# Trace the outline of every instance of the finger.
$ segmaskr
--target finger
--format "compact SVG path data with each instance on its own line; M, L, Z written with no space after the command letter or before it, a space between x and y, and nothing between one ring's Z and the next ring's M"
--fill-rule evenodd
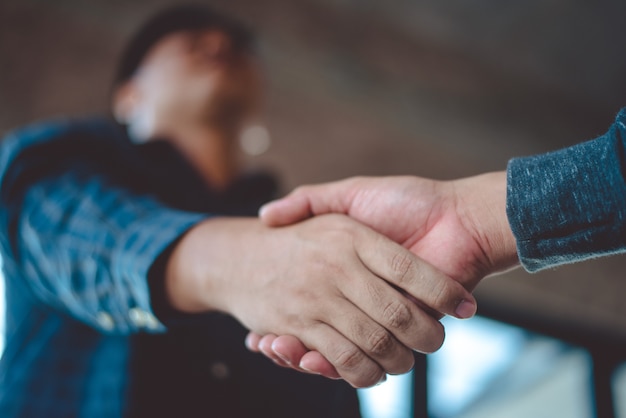
M282 199L270 202L266 204L259 209L259 216L262 222L269 226L275 227L280 226L289 225L311 217L312 213L310 209L309 202L305 196L299 196L291 194Z
M272 342L271 347L275 354L288 364L294 369L315 374L318 374L331 379L338 379L340 376L330 362L326 359L317 351L311 351L296 337L289 335L277 336Z
M360 257L368 268L375 274L401 289L409 295L433 310L460 318L470 318L476 313L476 302L473 296L460 284L401 246L369 229L366 234L371 234L376 239L367 239L355 240L355 246Z
M334 329L323 322L309 327L301 339L305 345L317 351L333 365L340 377L356 388L373 386L385 379L385 374L383 369L354 344Z
M300 362L302 358L309 350L298 338L290 335L283 335L275 338L272 343L271 346L272 351L285 362L296 367Z
M249 350L253 352L260 352L259 345L260 339L261 341L262 336L258 334L253 332L249 332L245 340L245 344L248 349Z
M334 316L323 319L328 324L332 324L332 327L353 343L367 356L379 364L382 369L390 374L400 374L410 371L414 364L414 357L411 349L396 339L393 334L378 323L375 319L368 315L359 307L342 297L333 301L333 311L328 311ZM373 311L377 310L372 307L376 302L371 300L358 301L364 305L368 304ZM342 370L332 360L326 356L341 375ZM362 276L372 275L364 267ZM359 288L363 284L359 282L354 285ZM399 298L403 297L396 292ZM382 282L380 279L376 278L377 281ZM338 316L336 312L342 312Z
M300 368L298 365L301 359L308 350L296 337L290 336L278 336L271 334L263 336L250 331L246 339L246 344L251 351L259 352L278 365L298 371L311 374L320 374L326 377L336 379L338 375L332 366L326 360L327 365L315 366L317 370L311 371ZM275 341L278 341L278 351L274 349Z
M309 351L303 355L299 363L299 368L315 374L318 374L331 379L339 379L341 377L332 364L317 351Z
M271 349L283 362L295 370L307 373L317 374L332 379L340 379L339 375L331 363L327 360L317 351L309 351L307 347L296 337L289 335L275 337L271 343Z
M439 321L419 307L384 280L378 277L372 278L364 278L358 283L342 287L344 294L351 302L360 307L367 316L375 321L402 345L416 351L424 353L430 353L439 349L443 343L445 335L443 327ZM373 345L378 346L378 355L372 354L373 358L380 362L388 374L400 374L409 371L413 364L414 356L406 357L403 365L392 369L388 359L383 356L388 355L383 349L387 342L382 341ZM369 339L383 338L372 335ZM396 363L400 361L396 358Z
M301 186L285 197L281 199L271 202L263 206L259 211L259 216L264 223L269 226L282 226L294 223L315 215L330 213L348 213L354 191L351 187L352 180L349 179L341 181L311 186Z
M283 367L291 367L291 365L278 356L272 349L272 342L278 337L273 334L267 334L260 339L259 344L259 348L262 353L277 364Z

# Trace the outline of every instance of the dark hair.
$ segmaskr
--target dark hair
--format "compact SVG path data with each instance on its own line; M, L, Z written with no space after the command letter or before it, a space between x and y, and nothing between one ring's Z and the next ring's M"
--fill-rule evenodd
M149 49L163 37L172 33L185 30L218 29L222 31L230 37L235 48L241 50L247 50L252 49L253 39L252 33L241 23L231 18L217 12L204 5L183 5L169 8L159 12L143 24L130 40L122 54L112 86L118 86L132 77Z

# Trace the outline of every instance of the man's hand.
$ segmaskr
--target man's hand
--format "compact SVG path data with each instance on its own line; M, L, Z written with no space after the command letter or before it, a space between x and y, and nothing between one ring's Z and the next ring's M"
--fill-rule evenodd
M506 172L499 172L458 180L445 182L413 177L354 178L321 185L300 187L283 199L267 204L260 212L261 219L270 226L284 226L318 214L341 213L354 218L409 249L417 255L464 285L468 290L472 290L484 276L516 266L518 262L515 241L506 218ZM252 334L248 335L247 344L252 351L261 351L279 364L316 372L329 377L337 377L330 365L314 351L310 352L300 341L288 336Z
M346 214L407 248L471 290L487 275L517 265L515 241L508 225L506 214L506 173L498 172L452 181L438 181L411 176L370 178L358 177L327 184L300 187L284 198L265 205L260 212L261 221L270 226L282 226L292 224L312 216L330 213Z
M357 387L370 386L377 383L388 373L404 373L413 367L412 350L431 352L439 348L444 336L441 324L417 305L430 311L466 317L474 314L476 307L473 296L458 283L435 269L398 244L345 216L327 215L282 228L269 228L256 219L234 218L214 218L195 227L184 236L171 255L166 270L166 288L172 305L179 310L188 312L219 311L231 314L245 326L257 334L291 335L324 357L335 374Z

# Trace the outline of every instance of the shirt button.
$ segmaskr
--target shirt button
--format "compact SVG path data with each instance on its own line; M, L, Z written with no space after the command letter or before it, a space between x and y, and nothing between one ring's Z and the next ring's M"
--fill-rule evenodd
M160 323L156 317L151 313L147 311L143 310L139 308L131 308L128 312L130 321L138 328L146 328L152 330L159 328Z
M230 372L229 368L225 363L221 362L217 361L219 362L215 362L210 365L210 371L213 377L217 380L222 380L226 379L230 376Z
M99 326L103 329L107 331L109 331L113 330L115 324L113 319L111 315L105 312L99 312L96 319Z
M155 330L159 328L160 327L160 323L158 319L151 313L149 312L145 312L146 316L145 317L145 325L147 329L151 330Z
M131 308L128 313L130 321L137 327L139 328L143 328L146 324L146 312L138 308Z

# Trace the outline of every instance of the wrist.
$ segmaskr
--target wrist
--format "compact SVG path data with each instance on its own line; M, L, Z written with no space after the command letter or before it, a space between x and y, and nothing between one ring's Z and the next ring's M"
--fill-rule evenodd
M235 306L239 305L239 294L244 290L242 279L247 280L255 274L255 266L243 261L242 256L251 254L266 245L258 241L267 229L257 218L236 218L214 217L198 224L185 234L173 251L167 264L165 281L167 295L172 307L186 313L198 313L216 311L234 314Z
M188 313L198 313L210 310L201 297L203 293L201 290L202 284L200 268L194 260L198 258L196 254L197 248L196 244L204 226L204 222L195 226L188 231L181 237L169 256L165 269L165 281L164 285L166 297L171 307L181 312Z
M231 263L234 257L223 257L222 255L232 238L237 235L235 228L228 233L228 224L235 221L219 218L211 218L200 223L192 228L181 238L171 253L165 269L165 289L168 300L172 307L182 312L189 313L199 313L213 311L225 311L223 292L226 282L225 277L231 277L227 269L232 267Z
M486 259L485 262L488 270L487 275L509 269L519 264L517 252L516 241L511 229L506 212L507 186L506 171L499 171L462 179L456 181L457 198L459 203L459 212L465 224L481 249Z

